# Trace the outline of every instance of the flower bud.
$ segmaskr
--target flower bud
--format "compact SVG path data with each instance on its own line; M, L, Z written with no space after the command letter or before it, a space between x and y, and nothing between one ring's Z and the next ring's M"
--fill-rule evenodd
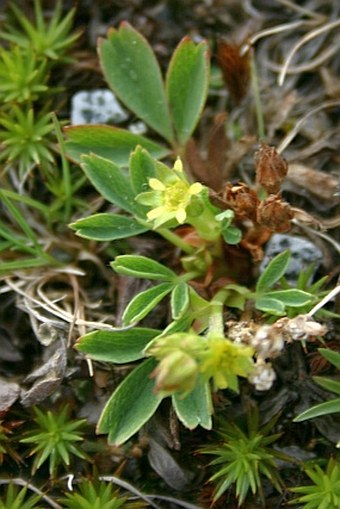
M176 392L187 394L191 392L195 386L198 371L198 367L196 361L191 356L180 350L174 350L174 351L162 359L161 361L151 374L151 378L155 378L155 391L163 396L171 395Z

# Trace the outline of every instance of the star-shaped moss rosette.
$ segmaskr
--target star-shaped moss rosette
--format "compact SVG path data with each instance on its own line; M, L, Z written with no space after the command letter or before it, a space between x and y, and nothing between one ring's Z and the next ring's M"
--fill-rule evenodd
M175 163L173 169L168 168L163 165L157 166L157 174L158 178L149 178L149 185L152 190L138 195L136 200L141 204L152 207L147 214L148 221L152 221L155 229L172 220L176 220L178 224L183 224L187 218L187 208L192 202L192 197L199 195L203 189L203 185L197 182L190 184L183 171L183 166L182 161L178 158Z
M236 344L221 334L213 332L205 336L198 335L193 332L181 332L158 338L148 347L145 353L160 361L151 376L155 379L155 390L163 397L178 393L184 397L192 391L200 378L205 383L212 381L213 390L230 388L238 393L238 376L247 377L251 374L254 368L253 355L254 351L251 347L241 344Z

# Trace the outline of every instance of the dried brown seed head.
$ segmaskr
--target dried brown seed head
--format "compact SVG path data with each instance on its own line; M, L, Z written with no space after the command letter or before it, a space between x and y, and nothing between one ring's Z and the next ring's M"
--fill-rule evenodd
M279 195L270 195L266 200L262 201L258 207L257 212L257 222L262 225L267 227L273 231L280 233L286 232L290 230L291 226L291 221L294 216L294 214L289 204L283 201Z
M244 183L241 183L236 185L228 184L227 185L224 192L224 199L226 203L235 213L240 219L250 219L255 222L256 218L256 212L259 200L255 191L251 189Z
M277 152L275 148L267 145L261 142L259 151L255 155L255 160L256 182L266 190L270 194L274 194L280 192L281 185L287 174L288 166L284 158Z

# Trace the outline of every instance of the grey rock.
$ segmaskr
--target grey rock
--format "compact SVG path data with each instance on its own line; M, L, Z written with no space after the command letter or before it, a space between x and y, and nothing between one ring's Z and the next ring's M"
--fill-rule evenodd
M315 264L314 269L314 275L321 263L323 258L323 254L319 247L310 241L301 237L284 234L274 234L266 245L264 258L260 265L260 272L262 273L272 258L288 248L291 252L291 259L285 275L285 277L290 284L295 285L302 270L306 270L313 263Z
M77 93L72 97L71 106L71 125L88 124L105 124L109 123L114 124L123 122L127 119L129 115L121 106L112 92L107 89L98 89L91 91L81 91Z

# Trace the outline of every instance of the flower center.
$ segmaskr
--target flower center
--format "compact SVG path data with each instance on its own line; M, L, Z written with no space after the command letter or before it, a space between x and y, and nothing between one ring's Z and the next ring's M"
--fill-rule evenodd
M184 182L179 181L172 185L167 187L164 193L164 207L169 211L175 211L180 208L182 208L187 204L188 198L187 193L188 195L188 185Z

